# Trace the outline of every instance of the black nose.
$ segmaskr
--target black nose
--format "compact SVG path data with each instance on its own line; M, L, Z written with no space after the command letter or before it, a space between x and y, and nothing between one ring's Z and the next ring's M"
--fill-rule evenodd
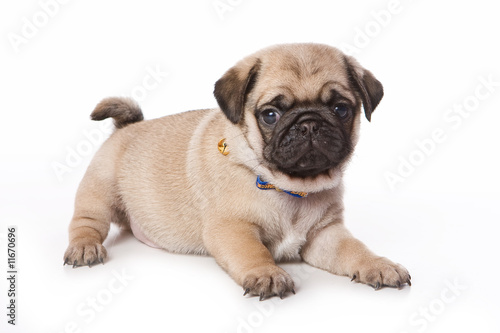
M299 124L302 135L306 136L308 135L317 134L317 133L319 129L319 125L317 121L315 120L305 120Z

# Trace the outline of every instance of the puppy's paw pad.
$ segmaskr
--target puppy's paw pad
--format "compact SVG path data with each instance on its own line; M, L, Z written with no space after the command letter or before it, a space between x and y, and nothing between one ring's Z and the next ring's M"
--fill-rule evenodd
M96 241L91 239L78 239L72 241L68 247L64 255L64 264L74 265L72 267L85 266L90 266L97 263L103 263L107 256L107 252L103 245Z
M376 290L380 289L384 286L400 288L405 284L411 285L411 277L407 270L402 265L394 263L387 258L379 257L365 262L359 265L358 270L352 274L352 280L370 285Z
M248 295L259 296L261 301L273 296L278 296L282 299L286 294L291 293L295 294L294 283L289 274L279 267L274 265L262 266L251 270L247 274L242 285L244 290L245 290L244 295Z

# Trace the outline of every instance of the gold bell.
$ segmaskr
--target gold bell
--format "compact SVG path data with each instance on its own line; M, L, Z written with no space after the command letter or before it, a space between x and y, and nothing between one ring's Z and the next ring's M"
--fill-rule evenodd
M218 142L218 150L225 156L229 154L229 151L227 147L228 146L226 142L225 141L225 137Z

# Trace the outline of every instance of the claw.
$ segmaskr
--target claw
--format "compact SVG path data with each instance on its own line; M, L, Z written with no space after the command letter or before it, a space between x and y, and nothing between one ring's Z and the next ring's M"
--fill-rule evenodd
M292 288L291 292L295 295L296 293L294 289Z
M73 267L72 268L78 267L77 266L77 261L76 259L73 263Z
M356 274L354 274L351 280L351 282L355 280L357 278Z
M67 258L65 258L63 265L64 266L67 264L69 259Z
M283 291L280 291L279 294L280 299L283 299L284 293Z
M380 282L377 282L375 286L374 287L375 290L377 290L381 289L381 285Z
M263 301L265 298L265 297L264 293L261 293L259 299L259 301Z
M250 288L246 288L248 289L245 289L245 291L243 295L244 296L245 296L250 292Z
M104 259L105 258L101 257L100 256L99 261L101 264L104 264Z
M90 260L87 260L87 264L89 267L90 268L91 267L91 263Z
M411 282L409 278L407 281L407 283L411 288Z
M398 280L396 283L397 288L400 289L401 287L401 282Z

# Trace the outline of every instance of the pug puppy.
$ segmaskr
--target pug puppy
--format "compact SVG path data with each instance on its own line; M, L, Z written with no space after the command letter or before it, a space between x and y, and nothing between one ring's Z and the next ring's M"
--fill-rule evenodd
M220 108L192 111L145 121L138 105L128 98L107 98L99 103L91 115L93 121L112 117L117 129L95 155L77 191L74 215L69 227L69 246L64 255L64 263L76 267L105 261L106 251L102 244L108 233L111 222L130 229L137 238L148 245L177 253L211 255L244 290L244 295L256 295L261 299L295 293L293 279L275 262L291 260L302 260L311 265L371 286L377 289L386 286L399 288L406 284L411 285L411 277L405 268L373 253L347 230L343 223L342 177L357 142L362 108L368 121L383 96L383 88L380 82L354 59L329 46L317 44L290 44L269 47L245 58L232 67L216 82L214 94Z

